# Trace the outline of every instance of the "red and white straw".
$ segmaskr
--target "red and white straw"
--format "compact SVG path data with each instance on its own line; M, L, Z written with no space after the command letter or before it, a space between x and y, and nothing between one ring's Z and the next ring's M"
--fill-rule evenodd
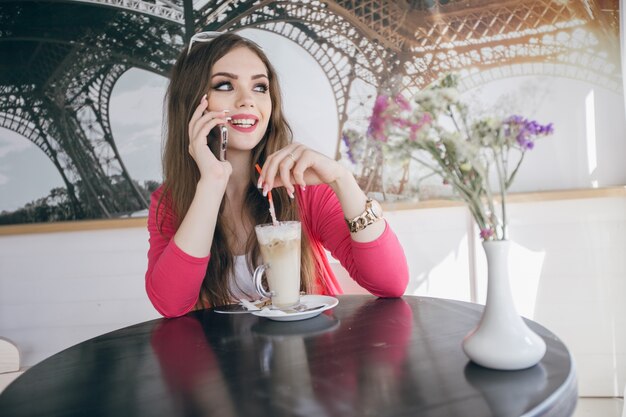
M267 196L269 203L269 210L272 220L274 226L278 226L278 222L276 216L276 214L271 191L269 191ZM258 163L255 166L255 167L258 173L261 174L262 170Z

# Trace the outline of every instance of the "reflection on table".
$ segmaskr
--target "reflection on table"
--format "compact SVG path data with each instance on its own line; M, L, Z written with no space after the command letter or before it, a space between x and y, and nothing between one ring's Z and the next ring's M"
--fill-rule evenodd
M540 364L527 370L510 372L488 370L468 362L461 349L461 339L476 323L480 316L481 306L454 301L416 297L385 299L359 295L339 297L339 306L315 318L293 322L276 322L246 314L219 314L209 310L195 312L181 318L155 320L110 333L77 345L44 361L27 372L0 395L0 415L22 416L37 415L274 416L393 416L398 415L459 416L571 415L576 404L576 385L571 359L565 346L550 332L534 323L529 323L548 343L548 352Z

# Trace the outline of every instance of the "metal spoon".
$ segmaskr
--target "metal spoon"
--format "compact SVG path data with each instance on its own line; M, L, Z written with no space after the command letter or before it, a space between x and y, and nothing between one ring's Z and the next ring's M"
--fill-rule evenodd
M300 304L291 308L280 310L286 313L291 314L307 312L317 310L327 306L325 305L327 304L317 305L319 306L308 307L304 304Z

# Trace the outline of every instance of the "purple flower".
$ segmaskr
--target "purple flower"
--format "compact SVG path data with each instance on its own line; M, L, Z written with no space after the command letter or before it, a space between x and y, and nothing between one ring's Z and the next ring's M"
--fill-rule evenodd
M525 120L522 116L516 115L511 115L506 121L507 124L522 124L526 121Z
M373 110L373 115L379 115L385 111L389 106L389 97L383 94L380 94L376 99L375 104Z
M494 231L490 228L480 229L480 235L483 240L487 240L491 238L494 234Z
M553 123L550 123L544 126L544 134L546 135L550 135L554 133L554 130Z
M554 130L552 122L546 125L542 125L533 120L528 120L518 115L513 115L505 120L504 134L507 136L511 136L515 132L517 132L515 138L519 146L524 150L532 150L534 147L534 140L537 136L542 135L544 136L552 134Z
M356 164L356 162L354 156L352 152L350 139L346 133L343 133L342 138L343 141L346 146L347 150L347 154L348 158L352 164Z
M398 128L408 133L408 139L413 141L417 139L417 134L424 125L430 123L432 119L431 115L427 113L423 114L420 120L415 123L411 118L411 114L407 115L402 113L411 111L411 106L408 100L400 94L392 97L382 94L376 98L369 124L367 134L371 137L378 141L387 142L387 127L393 127Z
M401 95L397 95L394 99L395 103L403 110L406 111L410 111L411 109L410 103Z
M391 120L394 126L398 127L403 128L407 127L411 125L410 121L404 118L398 117L392 117Z
M516 141L520 146L523 150L532 149L534 145L532 141L528 139L528 133L526 130L522 129L518 134L516 137Z
M432 119L429 113L424 113L421 120L416 123L412 123L408 126L410 126L410 140L415 141L417 137L417 134L422 127L426 124L431 123Z
M529 132L532 135L537 135L540 131L542 128L541 124L540 126L536 121L528 121L525 125L525 130Z
M367 133L376 140L386 142L387 138L385 134L385 129L386 121L385 112L389 106L389 97L381 94L376 99L370 120Z

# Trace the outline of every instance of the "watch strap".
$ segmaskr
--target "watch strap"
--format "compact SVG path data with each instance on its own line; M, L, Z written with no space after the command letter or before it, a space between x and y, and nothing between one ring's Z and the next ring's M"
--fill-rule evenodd
M351 233L356 233L364 229L368 226L376 222L382 218L381 216L377 216L372 209L373 199L367 199L365 208L364 212L357 216L351 219L346 219L346 222Z

